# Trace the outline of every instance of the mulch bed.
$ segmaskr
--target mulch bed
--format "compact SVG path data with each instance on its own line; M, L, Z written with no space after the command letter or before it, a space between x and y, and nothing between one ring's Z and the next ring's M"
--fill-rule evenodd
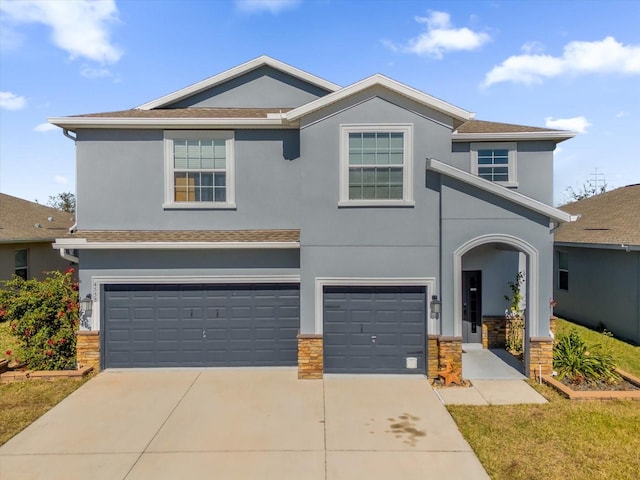
M640 387L639 387L628 381L623 379L623 380L615 384L610 384L602 381L592 382L573 383L565 378L559 381L574 391L639 391Z

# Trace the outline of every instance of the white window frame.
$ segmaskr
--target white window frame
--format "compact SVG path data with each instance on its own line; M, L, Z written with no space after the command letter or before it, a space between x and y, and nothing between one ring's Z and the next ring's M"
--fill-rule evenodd
M507 187L518 187L517 174L517 142L473 142L470 147L471 157L470 172L478 177L478 150L508 149L508 181L495 181L494 183Z
M413 189L413 124L342 124L340 128L340 167L339 200L338 205L342 207L379 206L414 206ZM349 133L374 133L376 132L403 133L404 137L403 178L403 199L377 199L354 200L349 199Z
M202 130L198 131L188 130L166 130L164 135L165 179L165 199L163 209L236 209L235 194L235 137L233 131L219 130ZM174 194L174 140L218 140L225 139L226 153L226 202L176 202Z

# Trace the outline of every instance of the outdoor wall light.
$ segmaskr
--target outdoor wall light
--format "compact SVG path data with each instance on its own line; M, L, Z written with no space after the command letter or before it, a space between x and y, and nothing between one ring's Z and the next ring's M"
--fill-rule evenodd
M431 297L430 308L430 314L431 318L435 319L439 319L439 318L441 311L441 302L438 298L436 294Z
M85 317L87 317L91 316L92 312L92 308L93 302L91 296L91 294L87 294L80 302L80 310Z

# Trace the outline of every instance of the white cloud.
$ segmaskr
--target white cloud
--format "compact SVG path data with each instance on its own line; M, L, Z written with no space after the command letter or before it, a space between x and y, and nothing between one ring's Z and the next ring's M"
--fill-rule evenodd
M34 129L34 131L39 132L47 132L55 130L57 130L58 127L49 123L44 123L38 124Z
M568 130L580 133L586 133L587 128L592 124L583 116L576 117L562 119L562 118L555 119L551 117L546 117L545 122L545 127L564 130Z
M523 46L524 54L511 56L486 74L484 85L488 86L501 82L510 82L526 84L533 84L542 83L545 79L565 75L580 75L598 73L612 73L634 75L640 74L640 45L624 45L618 42L612 37L607 37L602 40L590 42L576 41L568 43L564 48L562 56L557 57L539 52L533 53L530 43Z
M0 10L8 21L16 23L40 23L52 28L52 41L58 47L68 52L72 60L80 57L105 64L117 63L123 52L111 43L110 34L111 25L118 22L118 10L114 0L91 1L87 0L62 1L14 0L3 0L0 4Z
M257 13L267 11L273 14L277 14L284 10L295 8L300 2L300 0L235 0L235 5L239 10L250 13Z
M88 65L83 65L80 70L81 75L88 79L97 78L114 77L113 73L107 68L94 68Z
M11 92L7 91L2 91L0 94L0 108L8 110L20 110L26 106L26 100L23 96L19 96Z
M54 175L54 182L59 185L66 185L70 182L69 181L65 176L60 175L56 175L55 177Z
M623 111L621 111L616 114L616 118L621 118L629 116L629 112Z
M404 45L399 45L386 41L382 43L394 51L403 51L420 55L425 55L437 59L441 59L447 51L475 50L492 39L486 32L475 32L468 28L454 28L451 22L450 13L438 11L429 11L427 17L414 17L417 22L426 25L426 31L411 39Z

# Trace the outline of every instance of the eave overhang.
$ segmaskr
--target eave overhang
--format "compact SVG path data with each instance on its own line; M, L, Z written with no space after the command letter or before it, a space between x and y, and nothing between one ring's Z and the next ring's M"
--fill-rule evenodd
M552 131L547 132L517 132L495 133L452 133L451 137L453 142L488 141L515 141L538 140L549 140L558 143L575 137L578 133L569 131Z
M548 217L558 222L569 222L576 221L579 217L572 215L502 186L489 181L434 159L427 158L427 169L450 177L495 195Z
M300 242L89 242L83 238L58 238L53 245L53 248L61 249L94 250L136 250L140 249L149 250L172 250L215 249L300 249Z
M182 129L223 128L227 129L231 128L240 129L265 128L275 129L280 128L290 129L298 126L284 120L281 113L264 118L143 118L99 117L54 117L48 118L48 122L59 127L73 131L80 128L123 129Z

